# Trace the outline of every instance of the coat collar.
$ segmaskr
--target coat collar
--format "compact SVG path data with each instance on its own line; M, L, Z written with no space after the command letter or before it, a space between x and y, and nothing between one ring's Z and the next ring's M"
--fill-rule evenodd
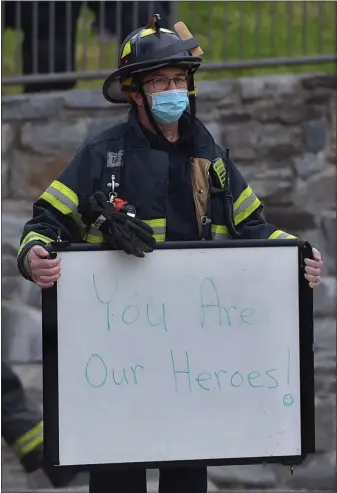
M185 111L180 119L181 133L181 140L178 142L183 145L185 143L191 148L191 156L196 157L211 159L214 154L215 143L213 137L202 123L197 118L193 119L189 112ZM151 143L142 130L142 128L139 122L136 108L131 108L128 117L128 128L124 136L125 145L127 150L136 149L152 148ZM162 151L166 151L164 143ZM160 148L156 145L157 150Z

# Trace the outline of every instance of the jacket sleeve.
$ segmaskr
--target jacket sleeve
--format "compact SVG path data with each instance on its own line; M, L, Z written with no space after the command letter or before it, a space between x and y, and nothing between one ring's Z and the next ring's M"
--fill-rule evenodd
M82 197L92 195L94 188L94 184L91 178L90 167L98 160L89 145L83 145L77 152L73 158L60 175L42 194L33 205L33 217L24 226L17 258L18 267L22 276L29 279L24 260L27 253L34 245L45 245L54 241L59 238L75 243L83 242L83 237L86 231L85 227L77 210Z
M234 223L238 232L240 233L242 239L293 239L297 237L279 229L275 226L265 220L263 214L263 205L250 186L246 182L242 175L231 159L228 164L229 182L230 189L233 199L233 209ZM220 151L223 159L225 158L223 150Z

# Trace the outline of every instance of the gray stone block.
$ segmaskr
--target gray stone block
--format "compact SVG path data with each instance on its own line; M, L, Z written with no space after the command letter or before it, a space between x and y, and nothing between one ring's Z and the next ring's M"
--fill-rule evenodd
M2 212L2 247L9 255L9 253L16 257L18 249L20 244L20 240L23 230L25 223L29 220L29 215L24 214L27 211L13 211L13 213L9 212Z
M259 157L258 144L263 129L262 125L255 122L247 122L239 124L224 125L222 128L222 142L231 149L231 156L237 161L246 161L251 162Z
M15 132L13 126L8 123L2 123L1 128L2 139L1 142L1 152L3 156L12 146L15 136Z
M306 144L308 152L316 153L325 149L327 141L328 133L328 128L326 120L321 119L321 120L308 121L303 123L303 127L305 132L305 136Z
M331 165L325 168L322 172L316 173L307 179L305 180L296 180L295 183L292 200L295 205L313 213L318 214L320 210L327 210L335 208L336 180L336 167Z
M335 274L336 272L337 245L336 211L334 210L328 210L322 212L320 221L320 225L322 234L322 241L323 249L326 255L324 260L326 265L326 271L330 274Z
M273 76L247 78L242 78L239 80L241 88L241 96L243 101L259 99L272 99L281 98L285 96L291 95L296 93L298 89L300 81L299 77L295 75L277 75Z
M29 199L33 202L45 191L53 180L57 179L64 168L70 162L73 151L63 155L62 152L56 152L56 155L45 156L37 155L28 151L23 152L17 149L12 153L12 157L10 179L10 196L17 199ZM68 144L64 145L70 145L68 139ZM47 141L43 144L47 145Z
M219 143L217 144L221 145L221 129L218 123L212 122L205 124L205 126L207 129L211 134L216 143Z
M69 91L64 94L64 107L70 109L74 109L82 111L85 110L109 110L112 114L117 106L120 111L120 107L126 108L126 105L113 105L107 101L104 97L101 89L94 89L89 91L87 90L83 90Z
M7 199L10 195L9 176L9 167L10 169L9 162L9 158L7 157L3 157L1 161L1 191L2 197L3 199Z
M282 101L272 100L259 100L255 101L250 105L245 105L251 108L253 118L260 122L267 123L280 123L288 125L294 125L306 120L319 118L321 115L317 108L313 106L309 106L303 99L299 97L294 99L294 95L290 94L289 97L282 98Z
M269 205L283 204L282 206L291 204L291 193L293 186L293 174L291 169L285 167L281 169L268 168L268 165L264 165L260 162L260 171L256 172L249 182L254 192L266 205L266 210Z
M315 368L317 372L325 375L330 374L335 376L336 372L336 319L332 318L315 319L314 328L314 341L315 363Z
M22 283L23 279L20 277L3 277L3 275L2 274L1 284L2 294L2 298L8 300L15 301L13 300L21 301L22 293L21 294L22 287Z
M62 93L54 94L53 95L49 94L39 94L25 95L7 96L6 98L2 98L2 118L4 122L19 121L38 120L42 119L45 120L56 117L59 113L63 104L63 98Z
M305 89L310 90L314 89L318 87L323 87L331 89L336 90L337 86L337 76L334 74L307 74L302 77L302 84Z
M7 361L14 362L38 362L42 360L42 327L41 312L38 310L13 301L2 301L2 358Z
M119 117L119 118L110 119L112 118L99 119L96 119L90 122L89 127L88 125L87 137L93 136L102 132L116 125L125 121L125 118Z
M211 480L220 490L230 488L245 488L252 489L250 488L262 489L275 487L276 483L276 477L274 472L271 467L260 465L248 465L244 466L228 466L212 467L208 468L208 474Z
M235 104L239 99L239 88L238 84L236 80L232 79L233 80L206 81L202 81L198 82L197 95L198 99L198 103L202 104L203 103L216 102L220 106L226 106L230 104Z
M90 119L86 117L81 117L74 121L51 120L44 123L34 123L28 122L23 125L21 131L21 141L23 145L38 153L45 155L50 155L66 153L74 153L83 142L87 135Z
M336 447L336 397L331 395L327 398L316 398L315 408L316 440L316 453L328 452L332 450Z
M332 451L325 454L318 454L310 458L305 465L295 468L293 476L286 480L285 485L291 488L293 492L294 489L309 490L317 492L325 490L336 491L337 485L336 455L336 451Z
M29 281L22 278L21 293L21 299L24 304L40 309L42 308L42 298L41 289L34 283Z
M298 154L302 146L302 130L299 126L290 127L277 124L268 124L264 125L258 140L257 145L260 147L262 155L266 155L271 158L271 162L276 161L283 161L290 158L292 156Z
M17 262L15 257L7 255L3 255L1 261L1 270L2 268L1 274L3 277L18 276L19 272L17 266Z
M305 180L314 174L318 173L323 171L326 166L325 154L323 151L316 154L312 153L305 153L298 156L294 157L293 162L294 167L298 176Z
M331 317L336 316L336 305L337 287L336 278L332 277L323 277L320 283L317 287L314 292L314 312L315 316L327 317Z

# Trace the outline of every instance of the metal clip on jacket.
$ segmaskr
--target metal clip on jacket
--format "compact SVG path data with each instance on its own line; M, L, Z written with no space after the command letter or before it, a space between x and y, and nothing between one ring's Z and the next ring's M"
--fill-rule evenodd
M206 240L209 236L209 230L211 226L211 219L206 216L202 216L201 219L201 232L202 240Z
M117 196L115 189L119 187L119 182L118 184L115 180L115 175L111 175L111 183L110 181L107 185L110 189L111 187L111 191L109 194L109 200L112 204L114 201L114 200Z

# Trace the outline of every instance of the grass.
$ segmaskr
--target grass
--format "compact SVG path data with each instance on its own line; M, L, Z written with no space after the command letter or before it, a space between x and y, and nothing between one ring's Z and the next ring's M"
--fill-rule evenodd
M179 19L183 20L194 34L204 51L204 61L231 61L278 57L336 53L336 7L334 1L310 1L306 2L272 1L233 1L229 2L199 1L179 1ZM83 8L81 17L78 23L76 51L77 69L94 71L103 68L107 69L115 67L117 46L115 41L104 42L101 51L96 36L91 28L92 14ZM335 73L335 63L326 64L256 69L225 70L220 72L199 72L197 79L217 79L267 74L324 72ZM3 41L3 76L11 76L20 74L20 45L22 34L11 30L6 30ZM102 81L98 80L78 81L76 87L81 89L101 87ZM23 89L19 86L2 87L3 94L20 93ZM87 41L85 46L83 41L85 37Z

